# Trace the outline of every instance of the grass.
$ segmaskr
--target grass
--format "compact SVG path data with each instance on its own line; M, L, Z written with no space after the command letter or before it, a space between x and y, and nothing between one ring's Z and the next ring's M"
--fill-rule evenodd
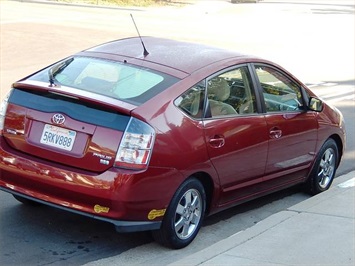
M85 4L90 5L111 6L138 6L143 7L154 6L171 5L176 4L178 3L171 0L53 0L51 1L66 3Z

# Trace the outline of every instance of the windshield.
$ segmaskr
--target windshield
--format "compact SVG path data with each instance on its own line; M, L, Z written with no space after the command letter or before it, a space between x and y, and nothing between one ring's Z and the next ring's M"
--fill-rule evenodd
M31 80L42 81L75 88L96 93L125 101L137 105L141 104L148 100L178 81L178 79L169 75L162 73L153 70L124 63L86 57L74 57L69 60L65 60L55 65L41 71L29 78Z

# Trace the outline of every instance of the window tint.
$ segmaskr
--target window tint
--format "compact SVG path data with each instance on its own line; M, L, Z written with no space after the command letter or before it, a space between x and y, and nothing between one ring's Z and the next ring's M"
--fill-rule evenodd
M261 85L267 113L268 112L291 111L303 109L303 103L302 96L300 88L296 83L286 76L273 68L265 66L256 66L256 73L259 79Z
M148 100L178 81L178 79L168 75L150 69L139 67L125 63L99 59L83 57L74 57L73 60L69 60L57 64L52 67L54 83L96 93L129 102L138 105ZM49 83L48 68L32 76L30 79L37 80Z
M203 80L195 85L175 100L175 105L177 106L183 111L187 114L195 118L202 118L204 104L205 92L205 88Z
M250 75L247 67L245 66L224 73L211 79L208 81L207 92L209 103L209 105L212 117L236 115L252 114L257 112L255 95L251 85Z

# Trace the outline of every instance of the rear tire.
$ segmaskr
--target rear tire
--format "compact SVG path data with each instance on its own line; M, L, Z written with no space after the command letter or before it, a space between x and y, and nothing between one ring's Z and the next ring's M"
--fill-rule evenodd
M332 183L335 175L339 156L338 149L337 145L333 139L328 139L323 145L318 154L315 163L306 183L306 190L312 195L314 195L328 190Z
M153 238L159 243L165 246L176 249L184 248L192 242L196 236L201 226L205 214L206 202L206 196L204 188L200 181L195 178L190 178L183 183L178 189L174 195L168 208L163 220L161 230L152 231Z

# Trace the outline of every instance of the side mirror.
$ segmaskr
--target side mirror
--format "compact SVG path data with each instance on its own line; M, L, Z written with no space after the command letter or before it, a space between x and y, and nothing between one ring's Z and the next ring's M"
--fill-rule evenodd
M316 112L321 112L323 109L323 101L315 97L310 97L308 105L308 109L309 109Z

